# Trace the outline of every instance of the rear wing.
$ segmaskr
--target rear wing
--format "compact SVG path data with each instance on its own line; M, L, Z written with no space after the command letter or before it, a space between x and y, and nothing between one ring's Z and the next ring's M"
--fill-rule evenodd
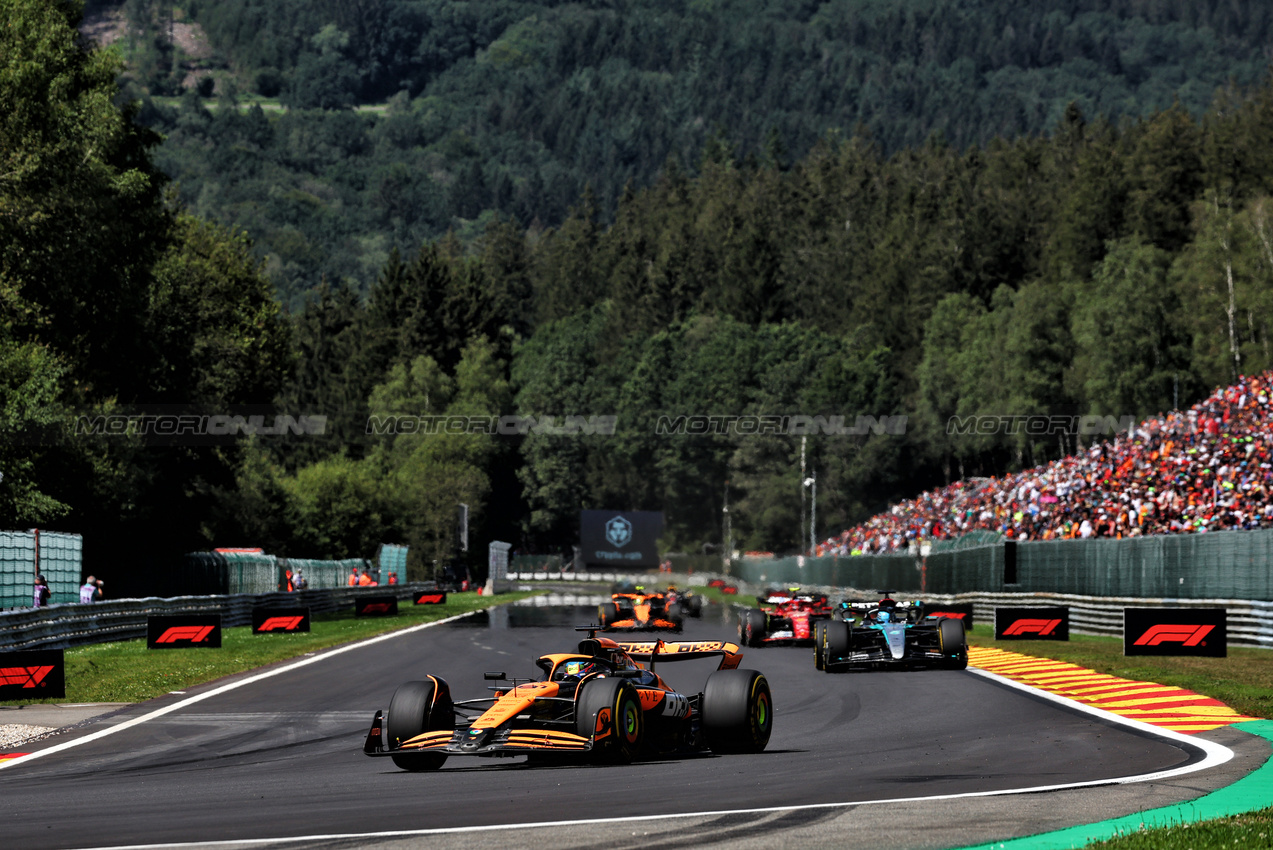
M741 647L737 644L725 641L678 641L668 642L656 640L652 641L618 642L619 646L635 660L645 661L649 662L652 670L656 661L693 660L720 656L721 661L717 669L735 669L742 660Z

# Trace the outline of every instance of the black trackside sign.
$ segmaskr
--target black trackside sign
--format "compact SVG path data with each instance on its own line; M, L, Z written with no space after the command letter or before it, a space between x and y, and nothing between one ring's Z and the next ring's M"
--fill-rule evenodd
M221 615L217 613L193 613L172 615L150 615L147 619L147 649L196 648L221 648Z
M1047 640L1068 641L1069 608L1065 606L1038 607L995 607L995 640Z
M969 603L956 603L948 604L926 603L924 610L926 616L948 617L961 620L967 630L973 627L973 605Z
M1227 610L1220 608L1124 608L1124 655L1129 656L1137 655L1226 657L1227 652Z
M583 510L580 515L580 553L587 566L617 569L655 568L660 562L656 543L663 526L663 513L656 511Z
M65 697L65 667L63 649L51 650L30 650L7 652L0 652L0 701L40 700Z
M413 603L416 605L431 604L442 604L446 603L447 597L446 591L428 590L424 591L418 592L414 595Z
M398 599L393 596L368 596L355 599L355 611L357 617L398 616Z
M275 607L271 608L254 608L252 615L252 634L270 634L304 632L310 632L310 609L306 607L296 607L282 608Z

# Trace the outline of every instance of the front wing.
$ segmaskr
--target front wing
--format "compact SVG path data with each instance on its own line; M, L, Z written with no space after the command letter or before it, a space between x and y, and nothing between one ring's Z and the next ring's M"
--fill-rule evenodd
M863 630L854 630L854 639L847 654L842 656L827 656L824 661L829 668L858 666L867 667L916 667L945 665L947 659L941 651L937 633L925 631L917 632L913 631L907 634L903 655L899 658L894 657L882 635L878 632Z
M435 753L450 755L500 756L525 755L529 753L550 753L565 754L590 752L598 741L596 735L586 737L562 730L505 727L485 730L470 730L466 728L425 732L395 749L387 748L384 738L383 710L377 710L363 748L364 754L370 757Z

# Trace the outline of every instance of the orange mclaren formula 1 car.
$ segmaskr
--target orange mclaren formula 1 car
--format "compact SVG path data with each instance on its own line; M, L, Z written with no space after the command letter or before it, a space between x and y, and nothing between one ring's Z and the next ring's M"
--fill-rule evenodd
M681 632L684 612L680 603L672 600L666 592L655 590L647 591L640 585L632 589L614 591L610 602L601 604L598 611L599 621L604 631L645 631L666 630Z
M768 745L772 727L773 703L767 680L759 671L737 669L742 656L737 644L721 641L666 642L661 641L621 642L597 636L595 626L574 653L544 655L536 661L543 674L538 680L507 680L503 672L484 674L496 684L491 697L454 702L447 682L435 676L401 685L392 696L387 712L377 710L363 748L368 756L390 756L398 767L412 771L436 770L452 755L498 756L568 756L623 763L638 757L710 750L714 753L760 752ZM715 657L722 659L700 693L688 694L673 690L656 670L668 662Z

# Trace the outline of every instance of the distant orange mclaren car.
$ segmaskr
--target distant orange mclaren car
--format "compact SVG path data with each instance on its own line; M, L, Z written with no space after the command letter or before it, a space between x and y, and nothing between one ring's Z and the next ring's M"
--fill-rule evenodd
M656 590L648 591L637 585L634 589L614 592L610 602L600 605L598 612L599 621L605 631L652 631L656 630L681 631L684 613L681 605L666 592Z
M544 655L536 663L544 674L537 680L507 680L503 672L484 674L496 683L492 697L454 702L447 682L437 677L402 684L394 693L387 711L376 711L364 745L365 755L391 757L396 765L409 771L438 770L451 755L497 756L571 756L623 763L639 757L709 750L715 753L763 751L770 738L773 716L772 696L766 678L756 670L736 669L742 657L738 644L721 641L665 642L661 641L619 642L597 635L594 627L575 652ZM687 694L673 689L655 669L669 662L719 656L721 660L700 693Z

